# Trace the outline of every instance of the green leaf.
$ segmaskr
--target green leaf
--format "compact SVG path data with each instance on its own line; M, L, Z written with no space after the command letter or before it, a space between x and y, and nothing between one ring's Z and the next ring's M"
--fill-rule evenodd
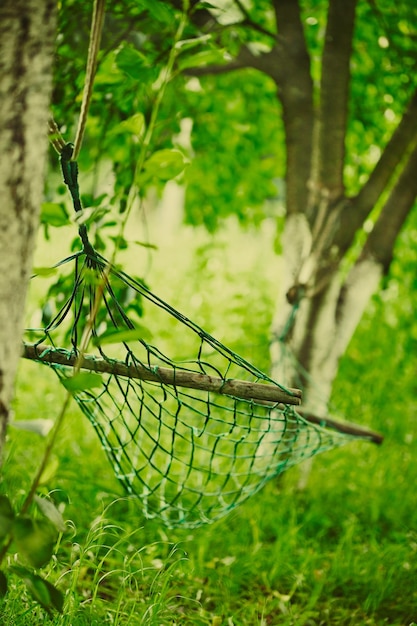
M69 217L64 205L62 204L47 202L41 204L41 212L40 219L41 223L46 224L57 227L61 227L69 224L70 222Z
M139 112L135 114L129 118L121 122L114 127L111 132L115 134L118 133L123 133L127 132L136 135L137 137L141 137L145 129L145 119L143 114Z
M55 456L51 456L44 469L40 478L39 485L47 485L55 478L57 471L59 467L59 459Z
M157 245L146 242L138 241L134 241L135 244L145 248L153 249L154 250L158 250L158 246Z
M225 63L227 59L225 57L225 51L221 49L208 49L188 56L180 57L178 60L179 69L182 70L215 64L217 65Z
M55 274L59 271L57 267L35 267L34 266L33 271L36 276L47 277Z
M76 392L95 388L100 387L102 383L102 379L100 375L96 373L90 372L79 372L73 376L61 380L62 383L67 390L71 392Z
M144 166L144 171L139 176L139 184L145 182L150 179L155 178L162 181L167 181L174 178L180 174L188 163L188 161L180 151L176 149L163 149L154 152L146 162Z
M48 520L34 520L28 516L22 515L15 519L13 525L13 534L17 549L20 555L26 559L33 567L38 568L42 567L50 561L57 538L58 534L56 530Z
M46 518L51 522L58 532L65 532L66 528L64 520L60 512L50 500L35 495L34 499L39 509Z
M56 609L60 614L63 611L64 599L62 592L49 582L25 567L19 566L13 566L9 569L22 580L33 597L43 608L49 612L52 608Z
M19 566L13 566L9 569L22 580L31 594L37 602L42 605L45 609L49 610L51 606L51 599L48 588L44 583L45 582L41 577L25 567Z
M115 59L117 67L132 78L138 80L142 78L143 68L146 63L145 57L139 52L131 46L127 45L120 50Z
M162 2L158 0L141 0L141 5L145 7L149 12L152 17L156 20L171 25L174 17L173 13L167 5Z
M95 269L91 268L86 268L84 271L84 280L86 285L94 287L98 286L103 284L103 278L99 275L97 273Z
M110 209L106 207L101 206L99 207L88 207L83 209L75 214L74 219L78 224L84 224L88 226L93 223L101 220L106 214L110 212Z
M118 331L111 331L94 338L94 344L97 345L113 344L139 340L150 339L151 335L148 329L142 326L136 326L135 329Z
M63 593L47 580L42 580L48 589L52 605L59 613L63 613L64 601L64 597Z
M12 506L8 497L4 495L0 495L0 542L8 535L11 530L13 524L14 518L14 514Z
M0 598L2 598L6 595L8 587L8 584L7 579L3 571L0 571Z
M124 250L128 249L129 245L127 240L119 235L115 236L110 236L109 239L115 243L117 249L120 250Z

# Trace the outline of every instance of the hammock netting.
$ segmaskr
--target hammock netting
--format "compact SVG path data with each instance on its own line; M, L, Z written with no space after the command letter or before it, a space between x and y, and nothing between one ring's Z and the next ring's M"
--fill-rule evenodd
M89 243L86 225L78 227L83 249L58 263L55 269L62 273L50 288L39 325L25 332L23 356L45 364L53 369L95 429L117 477L129 495L136 496L146 518L159 518L168 526L196 527L220 518L262 488L266 482L286 469L314 455L360 437L380 443L379 435L358 427L355 432L342 432L340 422L335 429L321 427L321 420L310 415L307 420L295 410L301 401L301 392L278 384L151 292L144 284L111 265ZM78 165L72 158L74 147L61 139L53 144L59 153L63 177L71 194L75 211L82 212L78 180Z
M24 356L42 362L53 369L74 398L95 429L117 477L128 494L136 496L146 518L160 518L168 526L194 527L220 518L260 489L269 480L289 467L314 455L351 441L353 437L311 423L297 413L296 407L300 402L300 393L278 384L156 296L141 283L114 267L90 247L63 260L59 265L63 273L58 285L71 285L69 295L63 297L64 290L53 287L43 310L44 323L25 332ZM88 319L92 337L86 354L80 355L79 346Z

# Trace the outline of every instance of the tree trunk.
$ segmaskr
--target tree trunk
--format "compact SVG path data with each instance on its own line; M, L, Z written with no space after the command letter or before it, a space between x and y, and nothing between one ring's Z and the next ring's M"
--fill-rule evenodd
M300 168L287 177L287 187L294 179L310 191L304 207L294 206L291 201L294 195L287 190L287 215L283 241L284 266L281 289L277 297L271 351L274 377L282 383L303 388L303 398L307 411L325 415L340 358L344 353L371 297L377 290L382 275L388 271L395 241L417 197L417 91L412 96L402 118L369 178L356 197L347 198L344 187L345 147L349 96L350 64L355 17L356 0L330 0L322 58L319 98L316 106L311 165L309 176ZM384 192L396 177L390 195L383 206L361 252L345 276L340 271L341 265L355 238ZM294 73L289 76L289 85L277 75L277 86L282 98L286 90L296 93ZM278 24L286 36L286 23L281 19ZM305 70L303 65L297 72L304 75Z
M333 383L338 370L339 361L345 352L371 297L377 290L382 276L388 271L392 258L395 241L417 197L417 139L408 155L406 161L359 255L345 277L340 271L340 248L335 244L340 238L339 232L348 217L338 220L332 217L332 211L338 216L348 211L352 215L357 215L362 195L349 199L344 196L334 208L327 207L326 221L329 233L320 232L330 242L322 249L308 222L306 214L288 214L283 239L283 251L284 265L281 288L277 297L271 348L273 376L281 383L303 388L303 402L307 411L325 415Z
M0 4L0 173L0 358L0 463L4 454L4 446L17 366L21 350L20 345L25 301L38 222L39 210L43 192L43 179L46 157L48 112L52 81L52 67L56 12L56 2L52 0L3 0Z

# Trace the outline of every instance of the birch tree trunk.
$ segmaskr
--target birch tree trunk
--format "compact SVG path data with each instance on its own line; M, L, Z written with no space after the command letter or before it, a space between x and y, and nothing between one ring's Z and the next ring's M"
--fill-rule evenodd
M52 0L2 0L0 7L0 210L0 462L3 458L5 440L17 366L21 350L21 336L25 301L38 222L39 210L43 192L43 181L47 143L47 122L52 80L52 67L56 13L56 2Z

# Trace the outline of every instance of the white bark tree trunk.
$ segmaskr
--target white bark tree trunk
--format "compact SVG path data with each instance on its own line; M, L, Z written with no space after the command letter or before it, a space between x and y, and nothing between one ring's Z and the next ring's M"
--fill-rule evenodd
M17 366L21 350L20 346L25 300L30 273L40 206L43 192L43 182L47 143L47 121L52 80L52 66L55 29L56 3L52 0L3 0L0 4L0 242L0 462L3 456L5 437Z
M330 271L321 287L313 288L318 268L317 260L311 248L313 237L303 213L288 216L284 234L282 287L278 295L272 333L274 338L271 348L273 375L279 382L291 386L303 385L303 406L306 411L325 416L340 358L344 354L371 297L377 290L383 271L383 265L370 257L359 258L343 282L337 268ZM299 285L299 301L289 302L286 295ZM302 374L304 369L309 375Z
M317 293L310 285L318 284L316 278L320 264L312 249L313 237L304 214L288 215L284 234L283 257L283 284L277 298L275 315L272 328L271 356L273 377L282 384L301 388L303 392L301 412L325 418L329 415L328 407L334 380L338 372L339 360L344 354L371 297L377 290L383 271L383 265L370 257L359 258L344 283L337 268L329 272ZM305 461L300 469L298 489L307 487L312 461Z

